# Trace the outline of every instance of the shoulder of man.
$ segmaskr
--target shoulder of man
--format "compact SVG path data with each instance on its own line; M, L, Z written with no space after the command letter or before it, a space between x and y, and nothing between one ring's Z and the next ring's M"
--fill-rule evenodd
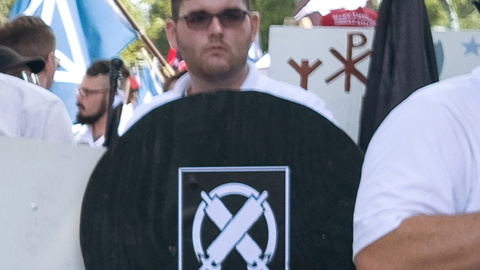
M11 103L16 105L8 112L14 115L21 115L22 123L18 123L22 126L23 131L19 135L31 138L37 138L51 142L62 143L73 143L73 138L70 132L70 119L66 107L59 97L47 90L43 88L10 75L0 74L0 85L2 85L2 91L4 98L8 98Z
M0 81L3 88L8 88L11 92L13 89L15 95L22 97L24 102L33 102L37 103L42 102L61 102L60 98L48 90L36 85L18 78L14 76L9 75L0 73Z

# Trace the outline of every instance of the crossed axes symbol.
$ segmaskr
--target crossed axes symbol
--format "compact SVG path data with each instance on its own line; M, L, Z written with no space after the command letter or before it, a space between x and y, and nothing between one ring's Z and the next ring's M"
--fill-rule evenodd
M248 231L263 213L265 209L263 205L268 196L268 192L264 191L258 198L251 196L234 217L219 198L215 195L212 199L206 192L202 191L201 195L206 205L204 211L213 222L221 231L220 235L215 239L207 249L207 256L200 256L203 265L199 270L209 270L220 269L220 265L229 253L235 248L247 263L247 270L268 270L267 264L272 254L265 254L262 260L261 256L263 252L257 244L247 233Z

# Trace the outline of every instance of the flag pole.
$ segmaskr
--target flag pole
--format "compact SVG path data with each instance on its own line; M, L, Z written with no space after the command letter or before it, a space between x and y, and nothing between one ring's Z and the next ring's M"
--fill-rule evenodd
M170 66L157 49L154 45L153 43L138 26L134 19L133 18L128 12L121 2L119 1L121 0L113 0L126 18L133 28L137 33L145 44L150 53L156 57L161 63L164 69L165 74L169 77L175 74L175 72L171 66Z

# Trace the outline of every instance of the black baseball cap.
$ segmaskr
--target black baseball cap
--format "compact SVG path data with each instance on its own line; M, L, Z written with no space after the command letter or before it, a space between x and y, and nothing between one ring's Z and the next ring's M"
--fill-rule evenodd
M22 56L12 49L6 46L0 45L0 72L4 73L18 68L24 66L28 66L32 73L38 73L43 70L45 66L45 62L42 58L38 57L26 57Z

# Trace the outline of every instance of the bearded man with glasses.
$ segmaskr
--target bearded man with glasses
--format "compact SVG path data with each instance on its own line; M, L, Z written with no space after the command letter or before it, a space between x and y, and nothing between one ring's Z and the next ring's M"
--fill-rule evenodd
M102 147L104 142L104 136L106 128L108 115L108 106L110 86L109 76L110 72L110 62L105 60L101 60L93 63L88 69L80 85L76 90L78 112L76 122L78 123L72 128L77 144L84 144L96 147Z

